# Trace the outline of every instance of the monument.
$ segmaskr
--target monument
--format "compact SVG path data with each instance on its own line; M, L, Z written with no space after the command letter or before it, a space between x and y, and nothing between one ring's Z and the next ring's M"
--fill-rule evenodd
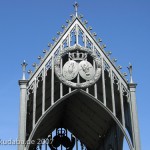
M78 14L78 4L74 3L75 14L71 15L71 19L67 21L67 26L62 26L63 32L58 32L58 38L53 38L54 44L48 44L50 50L44 50L45 57L38 57L40 64L33 64L35 71L28 71L30 77L26 80L26 67L27 65L25 61L22 64L23 72L23 76L22 80L19 80L20 90L20 112L19 135L19 141L24 141L24 144L18 144L18 150L56 150L61 149L70 150L77 149L98 150L122 150L124 138L127 142L130 150L140 150L140 139L138 125L138 120L136 106L136 96L135 92L137 84L133 82L132 75L132 65L129 65L130 81L128 82L125 77L126 74L122 74L120 70L122 66L116 66L115 63L116 59L111 60L109 56L112 53L104 51L105 45L101 44L101 39L96 40L96 33L91 33L92 28L87 26L87 21L83 21L83 16Z

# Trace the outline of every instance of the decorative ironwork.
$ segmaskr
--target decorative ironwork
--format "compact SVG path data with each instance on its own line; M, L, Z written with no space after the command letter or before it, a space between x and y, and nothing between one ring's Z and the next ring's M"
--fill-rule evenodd
M63 128L58 128L60 129L56 129L56 134L52 139L50 136L49 140L49 144L48 144L51 149L52 150L58 150L56 149L60 146L62 146L66 148L66 150L72 150L75 144L75 138L71 133L71 140L67 135L67 130Z
M134 91L130 92L127 88L133 88L134 85L128 85L124 78L126 74L121 74L120 72L121 66L115 66L116 59L111 60L108 56L112 55L110 51L104 52L105 45L97 44L103 41L101 39L97 40L95 38L97 33L89 33L93 29L90 27L86 28L87 21L82 22L82 16L71 15L72 21L67 20L66 22L69 26L61 26L64 30L63 33L57 31L58 38L53 38L54 45L48 44L50 51L44 50L43 53L46 54L43 58L39 57L37 58L40 60L40 64L38 65L34 63L33 66L36 70L33 74L29 70L30 78L27 84L27 91L26 91L28 98L30 95L29 103L34 104L27 108L31 110L29 110L28 115L31 111L31 123L33 119L33 126L32 131L34 131L36 124L36 115L42 110L41 116L45 114L46 110L56 102L59 98L63 98L66 94L70 93L74 90L70 87L76 88L86 88L87 95L94 96L97 100L101 100L107 110L108 107L113 113L114 117L117 117L119 122L121 121L119 113L122 113L122 124L124 128L126 121L124 115L124 110L127 108L124 105L123 100L127 100L134 98ZM74 136L70 137L65 133L65 129L61 132L49 137L49 142L43 146L47 146L46 150L50 148L54 150L61 146L65 149L73 149L74 141ZM133 83L132 76L132 66L130 65L128 69L130 74L130 83ZM87 148L80 142L80 147L82 150ZM61 80L60 84L57 79L54 75L54 68L57 77ZM43 149L40 143L35 149ZM103 69L103 74L102 79L100 78L102 67ZM115 149L114 145L107 148L109 149ZM108 84L108 77L110 77L110 81L111 85ZM101 60L103 63L103 68L101 65ZM51 98L51 104L48 102ZM111 86L111 95L109 95L110 91ZM53 62L55 58L55 65ZM48 69L49 71L48 76L47 75ZM69 87L64 86L63 83ZM31 140L33 133L31 133ZM42 81L39 85L39 81ZM94 84L94 86L88 87ZM131 101L132 104L135 101ZM60 91L60 97L59 94L59 89ZM21 98L24 99L23 95ZM112 101L112 107L111 104L111 99ZM39 107L39 102L41 103ZM20 90L24 90L23 88ZM38 92L42 92L39 94ZM103 102L101 99L103 98ZM95 140L93 137L93 141Z
M101 63L100 59L98 59L96 55L92 50L82 47L78 45L75 45L75 46L68 48L62 50L58 55L58 56L55 61L55 72L60 81L67 85L71 87L78 88L84 88L94 84L99 78L101 74ZM73 59L69 61L64 65L63 69L63 73L61 73L61 60L67 53L71 53L71 56L69 57ZM85 60L87 54L95 61L96 65L96 70L94 73L94 69L91 63ZM72 80L78 75L79 75L86 81L84 82L80 82L78 77L77 82L73 82ZM74 52L72 53L70 52Z

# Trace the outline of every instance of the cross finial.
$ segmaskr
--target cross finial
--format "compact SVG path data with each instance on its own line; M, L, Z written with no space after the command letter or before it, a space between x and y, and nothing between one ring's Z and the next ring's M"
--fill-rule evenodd
M21 63L23 72L22 80L25 80L26 66L28 65L25 61L25 59L22 64Z
M132 72L132 66L129 62L129 67L127 67L129 71L130 77L130 83L133 83Z
M74 5L73 5L75 9L76 18L78 15L78 9L79 5L76 1Z

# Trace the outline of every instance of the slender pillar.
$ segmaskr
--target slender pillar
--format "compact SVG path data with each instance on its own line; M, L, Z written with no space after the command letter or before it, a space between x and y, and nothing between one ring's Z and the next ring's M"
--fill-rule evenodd
M106 105L106 94L105 81L105 76L104 72L105 68L104 65L104 61L102 57L102 80L103 94L103 102L105 107Z
M60 83L60 98L64 97L63 96L63 85L64 84ZM60 63L61 67L60 66L61 69L61 75L62 73L62 68L63 60L61 58L61 65Z
M111 69L110 70L110 74L111 78L110 76L111 84L111 90L112 104L113 113L116 117L115 101L114 94L114 84L113 73Z
M71 45L71 42L70 33L68 35L68 47L72 46ZM61 51L62 49L62 43L61 45Z
M97 83L95 83L94 86L94 95L97 100ZM96 70L96 64L94 60L93 61L93 65L95 72Z
M76 25L76 44L78 44L78 25Z
M133 131L134 147L135 150L141 150L140 137L139 127L138 122L138 116L136 102L136 88L137 84L133 83L129 83L130 97L130 101L131 115L132 121Z
M60 83L60 98L64 97L63 96L63 85L64 84ZM61 65L60 63L61 67L60 66L61 69L61 73L62 75L63 63L63 59L61 57ZM68 36L68 44L70 48L70 33ZM61 52L63 49L62 48L62 44L61 44L60 48Z
M35 77L34 86L34 91L33 104L33 129L34 129L36 121L36 98L37 86L37 82Z
M43 69L43 83L42 96L42 114L44 114L45 110L45 75L46 77L45 72L45 66Z
M54 103L54 57L52 57L52 61L51 70L51 105L55 104Z
M25 141L26 139L26 121L27 105L27 98L26 100L27 92L27 82L29 81L25 80L19 80L20 92L20 112L19 127L19 131L18 140L21 141ZM24 150L25 145L23 144L19 144L18 146L18 150Z
M69 40L69 45L68 45L70 48L71 44L70 34L69 32L68 42ZM70 62L70 51L68 55L68 59ZM69 93L71 93L71 87L69 87ZM61 68L62 70L62 67Z
M125 121L124 108L123 97L122 86L120 80L119 82L120 87L119 85L120 89L119 87L120 91L120 96L121 110L122 120L122 124L125 130Z
M87 43L86 34L84 32L84 47L88 46L87 45Z

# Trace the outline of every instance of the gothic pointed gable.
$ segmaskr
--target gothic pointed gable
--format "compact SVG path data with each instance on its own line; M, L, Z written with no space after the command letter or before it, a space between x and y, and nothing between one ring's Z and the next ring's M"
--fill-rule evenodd
M106 69L110 68L111 67L113 71L117 76L121 78L124 85L127 89L126 83L127 85L127 81L124 76L114 64L114 63L108 56L108 54L104 51L105 45L100 45L101 40L99 38L97 41L96 37L96 33L92 33L89 31L93 28L90 27L86 28L87 21L85 21L83 22L81 18L77 16L72 16L72 20L68 20L68 26L62 26L63 30L64 29L63 33L59 32L58 31L59 37L57 38L53 38L54 44L49 44L50 49L47 51L45 56L39 66L37 67L36 68L35 72L31 75L30 79L36 74L41 72L43 64L46 65L46 69L48 69L51 64L51 59L49 58L53 55L55 57L56 57L59 51L67 47L71 47L77 45L93 50L97 57L105 59L104 60ZM33 80L30 81L30 82L31 83Z
M105 45L100 44L101 40L96 40L96 33L91 33L91 27L86 27L87 21L82 21L82 17L77 15L77 3L75 6L76 14L72 16L72 19L67 21L68 25L66 26L62 26L64 32L58 32L59 37L53 39L54 43L49 45L50 49L48 51L44 51L45 55L43 58L39 58L41 63L38 65L34 64L35 70L32 74L30 71L30 77L27 84L27 106L26 129L26 140L35 140L41 138L47 138L49 133L54 131L58 127L65 128L69 130L87 146L87 149L107 149L113 147L117 149L116 147L122 147L122 144L118 145L123 139L125 137L131 150L132 150L133 144L132 146L133 138L130 111L129 100L130 102L130 93L128 83L125 78L105 51ZM27 150L34 148L37 145L27 145ZM126 132L125 128L129 131L130 137ZM117 135L120 139L113 138Z

